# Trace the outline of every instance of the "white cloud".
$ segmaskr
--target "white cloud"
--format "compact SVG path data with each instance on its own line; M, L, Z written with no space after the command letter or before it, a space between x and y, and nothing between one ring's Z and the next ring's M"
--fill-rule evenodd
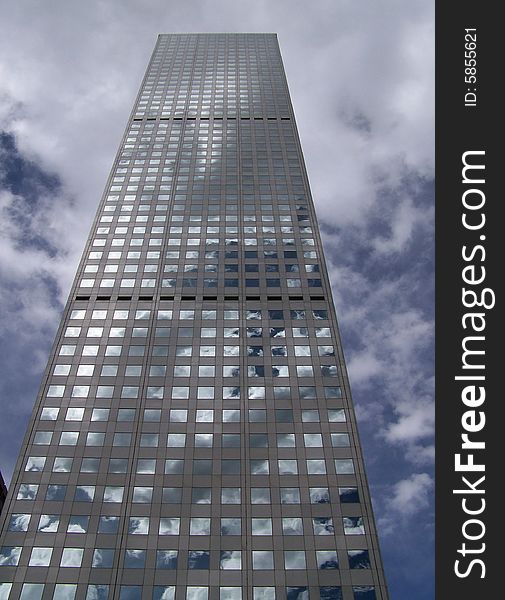
M422 525L423 521L418 520L424 512L432 512L432 506L434 483L432 476L425 472L415 472L407 477L387 486L382 486L381 508L378 520L378 529L385 540L397 540L397 544L404 547L407 538L411 544L413 533L412 524ZM432 532L424 530L424 536L432 537Z
M433 489L434 483L432 477L426 473L414 473L409 478L399 481L393 486L391 502L392 507L400 514L406 516L410 516L429 506L429 495Z
M348 369L359 421L362 425L371 424L376 436L386 443L404 449L406 459L415 464L432 464L433 454L429 449L434 431L433 378L430 359L433 342L433 321L418 309L411 306L412 296L416 283L408 272L398 274L392 271L377 281L371 281L372 275L358 265L341 267L334 264L331 259L328 264L334 287L334 295L339 312L341 327L349 337L353 336L358 340L346 351ZM337 250L344 251L342 244Z
M380 255L403 251L412 238L412 234L416 226L424 226L428 223L432 223L433 219L433 213L431 208L421 207L415 207L411 198L406 197L402 199L392 211L389 217L390 225L388 236L377 236L372 240L372 244L376 252Z

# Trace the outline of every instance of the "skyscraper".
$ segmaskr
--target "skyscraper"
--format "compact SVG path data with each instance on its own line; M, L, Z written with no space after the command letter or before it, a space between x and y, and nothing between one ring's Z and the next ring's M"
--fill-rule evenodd
M317 223L276 36L272 34L173 34L159 37L114 163L61 322L19 458L4 513L0 549L0 600L309 600L385 600L387 596L351 398Z
M0 512L2 511L3 505L5 501L7 493L7 489L5 485L1 471L0 472Z

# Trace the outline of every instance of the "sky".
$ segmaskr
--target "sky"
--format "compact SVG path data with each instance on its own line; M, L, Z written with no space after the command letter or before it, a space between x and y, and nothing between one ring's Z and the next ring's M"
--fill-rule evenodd
M0 370L0 469L9 481L71 282L119 142L158 33L185 32L274 32L278 35L324 244L357 414L391 600L427 600L433 597L434 491L433 317L434 65L434 19L432 2L425 0L267 0L86 0L20 0L14 3L0 0Z

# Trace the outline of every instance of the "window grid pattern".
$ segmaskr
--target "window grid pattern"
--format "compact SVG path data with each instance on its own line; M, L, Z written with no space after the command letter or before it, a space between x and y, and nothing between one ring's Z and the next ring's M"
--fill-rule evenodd
M4 513L0 553L0 599L211 599L367 600L387 598L370 501L322 247L276 37L269 34L160 35L123 138L65 310Z

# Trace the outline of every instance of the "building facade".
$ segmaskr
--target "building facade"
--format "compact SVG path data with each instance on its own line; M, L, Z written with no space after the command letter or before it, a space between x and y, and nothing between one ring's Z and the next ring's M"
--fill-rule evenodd
M7 490L1 471L0 472L0 513L1 513L7 494Z
M278 44L275 34L160 34L115 160L60 325L3 512L0 545L0 600L386 600L387 594L344 361L318 227Z

